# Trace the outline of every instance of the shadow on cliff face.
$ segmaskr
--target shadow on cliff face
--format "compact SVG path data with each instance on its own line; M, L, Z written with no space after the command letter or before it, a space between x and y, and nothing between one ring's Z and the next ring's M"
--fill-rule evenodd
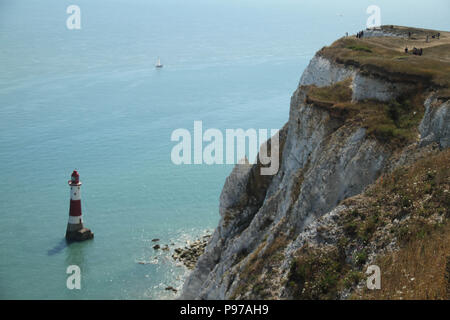
M51 249L47 251L47 255L50 256L52 256L61 252L69 245L66 240L65 238L63 239L62 239Z

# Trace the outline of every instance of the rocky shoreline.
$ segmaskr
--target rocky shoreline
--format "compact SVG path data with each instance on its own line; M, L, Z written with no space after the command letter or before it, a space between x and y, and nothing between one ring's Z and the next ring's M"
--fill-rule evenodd
M188 269L194 269L198 259L203 253L211 237L211 234L207 234L198 239L191 243L189 243L184 247L174 249L174 253L172 257L175 261L179 261L183 263Z
M211 232L209 229L206 234L198 236L194 241L187 240L185 246L175 247L177 245L173 242L170 242L170 244L161 244L159 238L155 238L150 241L153 243L152 247L155 252L161 251L164 252L163 256L172 258L176 262L178 266L183 266L190 270L194 269L197 262L199 258L204 252L206 247L210 240L212 236ZM159 262L158 256L155 256L153 260L147 261L137 261L138 264L158 264ZM172 286L165 287L165 291L170 291L176 294L179 288Z
M180 262L189 269L193 269L195 266L199 257L202 255L211 237L211 233L207 233L206 235L201 236L192 242L186 240L186 245L181 247L174 248L171 257L176 261ZM151 240L155 244L151 247L156 251L161 250L166 251L170 254L171 250L168 244L163 245L158 243L161 240L157 238ZM146 264L142 261L139 261L140 264ZM170 246L176 245L172 242Z

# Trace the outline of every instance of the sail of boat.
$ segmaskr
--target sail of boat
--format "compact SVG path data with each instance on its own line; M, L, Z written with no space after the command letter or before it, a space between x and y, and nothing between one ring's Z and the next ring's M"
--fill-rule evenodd
M161 63L160 59L158 56L158 60L155 66L157 68L162 68L163 66Z

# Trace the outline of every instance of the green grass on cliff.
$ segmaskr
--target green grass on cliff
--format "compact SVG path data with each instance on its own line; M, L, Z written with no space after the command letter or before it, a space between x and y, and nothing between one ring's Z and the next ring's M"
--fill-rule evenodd
M314 104L314 106L325 108L330 112L331 116L339 118L348 123L352 123L366 128L368 135L373 137L393 148L403 146L416 140L418 133L417 128L424 114L424 99L420 90L406 97L399 97L388 102L370 101L360 101L355 103L351 101L352 94L351 83L351 79L347 79L326 87L322 87L310 86L307 91L306 99L306 103Z
M326 87L322 87L310 86L308 89L307 96L310 102L313 103L328 106L332 106L338 103L349 102L352 97L352 91L350 87L352 80L350 78L343 81L338 82L330 86Z
M233 293L230 299L273 299L271 291L270 284L272 277L277 277L277 269L281 261L284 259L283 252L288 243L288 238L284 235L278 234L271 243L263 242L254 252L250 254L246 263L242 263L242 257L236 257L235 263L241 263L240 272L240 283ZM246 252L243 256L247 256Z
M306 245L297 252L297 258L292 262L288 278L287 287L293 298L298 300L302 299L311 300L336 299L338 291L356 284L362 279L362 273L358 271L352 271L350 265L345 262L345 255L339 249L332 247L318 249L314 248L310 248Z
M385 143L389 143L391 147L403 146L416 140L418 136L418 126L424 114L424 108L423 104L424 100L422 94L418 93L409 98L399 98L386 103L368 102L370 103L359 103L361 110L370 106L371 110L364 110L360 113L363 114L362 121L362 125L367 128L368 135L372 135L380 141Z
M371 49L365 46L357 45L350 45L346 47L348 48L346 49L350 49L356 51L362 51L370 53L373 51Z

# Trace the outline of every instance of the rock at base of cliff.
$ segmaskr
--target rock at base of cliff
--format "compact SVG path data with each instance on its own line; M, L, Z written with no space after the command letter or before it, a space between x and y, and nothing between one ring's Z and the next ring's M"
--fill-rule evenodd
M212 235L208 234L182 248L176 248L174 253L171 257L175 260L181 261L188 269L193 269L197 263L198 259L203 253Z

